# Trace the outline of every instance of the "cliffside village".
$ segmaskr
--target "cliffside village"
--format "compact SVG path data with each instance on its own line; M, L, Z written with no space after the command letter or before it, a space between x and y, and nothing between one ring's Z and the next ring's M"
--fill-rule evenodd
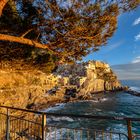
M113 90L121 88L121 85L117 78L117 77L113 72L108 64L98 61L89 61L87 62L79 63L71 65L66 64L64 65L60 65L54 73L48 76L49 77L45 80L45 84L47 85L51 85L53 87L60 87L64 86L69 88L71 87L79 89L80 92L84 92L87 93L104 91L109 90Z

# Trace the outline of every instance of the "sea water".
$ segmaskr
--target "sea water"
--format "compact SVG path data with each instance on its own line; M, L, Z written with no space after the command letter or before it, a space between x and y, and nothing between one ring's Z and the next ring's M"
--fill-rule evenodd
M117 92L115 93L111 93L94 95L97 96L102 97L102 100L98 102L93 100L85 101L80 101L78 102L58 104L57 106L47 109L46 112L54 112L56 113L81 115L85 114L86 115L108 116L119 117L127 117L140 118L140 97L128 94L129 93L121 92ZM50 125L73 128L84 128L100 130L113 131L118 132L127 133L127 126L125 121L119 121L103 120L83 119L79 118L63 117L48 117L46 122ZM132 80L128 81L121 81L123 85L127 85L128 86L137 89L135 90L140 90L140 81L138 80ZM137 134L140 133L140 123L138 122L133 122L132 125L133 123L132 131Z

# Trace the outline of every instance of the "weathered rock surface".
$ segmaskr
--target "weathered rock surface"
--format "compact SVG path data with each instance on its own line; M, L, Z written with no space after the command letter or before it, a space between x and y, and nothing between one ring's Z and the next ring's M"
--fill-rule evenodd
M41 72L21 71L0 70L0 105L10 106L15 107L23 108L27 108L29 109L34 107L32 106L38 107L44 104L44 105L48 106L52 103L58 102L63 99L64 94L62 90L58 91L53 97L47 96L46 95L47 92L54 87L55 87L58 82L57 83L57 78L56 76L51 74L49 75L47 75Z
M80 93L87 94L88 93L97 92L104 91L104 80L100 79L87 79L84 83L80 91Z
M98 61L90 61L88 62L70 65L63 65L59 66L55 73L48 75L40 71L27 70L23 70L15 69L14 70L8 69L0 69L0 105L5 105L23 108L32 108L34 105L39 107L40 105L45 104L47 107L51 104L55 104L55 102L61 102L64 100L64 96L65 88L70 87L75 88L75 86L78 90L80 94L83 94L89 97L90 92L91 93L98 92L106 90L113 90L121 87L120 83L117 79L117 77L110 68L108 64ZM49 93L50 89L52 92L52 89L57 89L57 91L53 95ZM55 88L58 87L60 88Z

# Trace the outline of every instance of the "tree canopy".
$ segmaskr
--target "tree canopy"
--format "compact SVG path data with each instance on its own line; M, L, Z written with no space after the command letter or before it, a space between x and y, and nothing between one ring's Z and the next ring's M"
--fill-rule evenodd
M0 48L0 52L4 52L6 43L8 47L11 46L6 52L15 50L20 48L23 51L19 51L16 53L24 52L26 49L26 54L30 54L28 55L33 57L32 53L38 56L43 54L55 58L54 61L73 62L77 60L81 60L83 57L92 52L99 51L100 47L107 44L108 39L112 37L117 27L118 15L124 12L130 11L134 9L140 5L140 0L7 0L0 0L0 42L1 40ZM8 45L7 42L12 42ZM27 53L28 51L31 53Z

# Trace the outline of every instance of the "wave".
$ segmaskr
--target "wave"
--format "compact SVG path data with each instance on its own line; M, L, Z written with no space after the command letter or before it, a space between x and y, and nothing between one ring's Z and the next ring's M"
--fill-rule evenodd
M86 129L80 130L76 129L78 130L63 128L56 128L50 127L49 129L48 127L48 132L46 134L46 140L52 140L56 139L56 138L61 140L62 139L74 139L78 140L83 139L81 140L93 139L94 135L95 135L95 131L93 130L87 131ZM96 139L102 139L104 136L104 140L114 139L115 140L119 139L120 135L121 137L122 140L127 140L127 136L126 138L124 131L123 130L125 129L123 125L119 125L118 127L123 127L122 134L118 135L120 134L114 133L110 133L111 130L112 132L111 128L108 128L108 131L103 134L102 131L96 131Z
M56 104L55 106L47 108L48 109L43 110L43 112L47 112L48 113L54 111L61 110L63 108L65 108L63 107L67 104L65 103L58 103L60 104Z
M68 117L52 117L54 116L50 117L46 120L51 121L59 121L57 122L64 121L73 122L74 120L72 118Z
M107 98L95 98L97 99L89 100L77 101L78 102L90 102L97 103L101 102L106 101L109 99Z
M55 128L51 127L48 129L48 133L46 135L46 140L55 140L57 138L59 140L65 139L63 140L70 139L74 139L78 140L81 139L81 138L82 137L82 139L82 140L87 140L87 138L85 138L81 136L81 132L81 130L77 130L64 128Z
M139 87L135 87L133 86L128 89L138 92L140 92L140 88Z
M107 101L109 99L107 98L102 98L101 101Z

